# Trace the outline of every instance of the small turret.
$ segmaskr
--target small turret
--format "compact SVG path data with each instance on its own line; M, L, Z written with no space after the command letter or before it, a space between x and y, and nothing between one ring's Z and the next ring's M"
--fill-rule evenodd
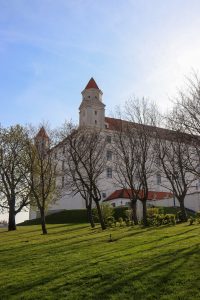
M42 126L39 131L35 137L35 144L39 152L40 151L41 153L45 153L49 148L50 140L48 134L46 132L45 128Z
M102 101L102 98L103 92L101 91L93 78L91 78L85 88L82 92L82 102L79 108L80 112L79 113L79 126L87 126L101 128L103 129L105 126L105 106Z

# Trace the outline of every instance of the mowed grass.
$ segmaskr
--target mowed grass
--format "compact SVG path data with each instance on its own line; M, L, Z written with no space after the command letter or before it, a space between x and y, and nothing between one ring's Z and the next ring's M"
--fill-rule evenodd
M58 225L48 225L49 234L45 236L41 235L40 226L31 226L21 227L15 232L0 231L0 299L78 299L132 299L143 300L147 299L180 300L200 299L200 225L193 225L183 224L174 226L143 229L139 227L129 227L107 230L103 232L98 228L93 230L86 224L69 225L62 224ZM110 233L112 234L113 242L108 242Z

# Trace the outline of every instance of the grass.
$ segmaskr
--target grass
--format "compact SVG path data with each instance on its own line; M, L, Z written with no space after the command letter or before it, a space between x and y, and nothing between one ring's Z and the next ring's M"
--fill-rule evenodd
M76 300L87 299L129 299L144 300L148 299L175 300L181 300L200 299L200 225L194 225L182 224L174 226L142 229L138 226L112 229L103 232L98 228L93 230L86 224L61 224L57 225L48 225L49 234L45 236L41 235L40 227L36 225L19 227L16 232L8 232L2 229L0 231L0 299L22 299L26 300L33 299L72 299ZM113 242L108 242L110 233L112 234Z

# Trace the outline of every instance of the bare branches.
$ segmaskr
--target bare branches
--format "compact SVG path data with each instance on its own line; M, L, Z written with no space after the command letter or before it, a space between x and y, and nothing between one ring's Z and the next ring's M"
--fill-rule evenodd
M67 148L65 152L61 158L65 164L64 174L66 178L65 183L65 188L70 191L72 195L79 193L85 201L87 209L91 210L92 202L93 200L97 206L98 206L101 199L100 182L102 175L105 170L105 158L104 153L105 145L106 141L104 136L100 130L96 129L95 130L91 129L83 128L77 129L71 124L67 124L66 129L66 136L64 140L63 145ZM100 217L101 224L103 229L105 229L105 225L102 218Z
M143 212L144 221L146 224L146 201L148 198L148 192L151 185L152 177L155 173L154 164L155 158L153 149L155 125L157 121L156 107L151 103L149 103L144 99L140 100L138 99L134 99L126 103L125 110L129 122L121 120L118 124L119 125L114 135L115 164L116 166L115 178L119 185L128 191L133 211L134 222L137 224L136 204L137 200L141 200L144 207Z

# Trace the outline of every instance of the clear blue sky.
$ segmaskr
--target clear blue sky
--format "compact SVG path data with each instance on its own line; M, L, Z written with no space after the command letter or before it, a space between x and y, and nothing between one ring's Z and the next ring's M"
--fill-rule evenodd
M104 100L107 110L107 115L111 113L116 105L122 104L132 96L146 96L158 103L164 111L171 105L168 98L176 94L176 89L184 84L184 76L190 75L192 68L199 71L200 67L200 0L123 0L83 0L0 0L0 123L7 125L18 123L38 123L47 119L53 126L59 125L66 119L78 120L78 109L81 99L81 92L92 75L104 93Z

